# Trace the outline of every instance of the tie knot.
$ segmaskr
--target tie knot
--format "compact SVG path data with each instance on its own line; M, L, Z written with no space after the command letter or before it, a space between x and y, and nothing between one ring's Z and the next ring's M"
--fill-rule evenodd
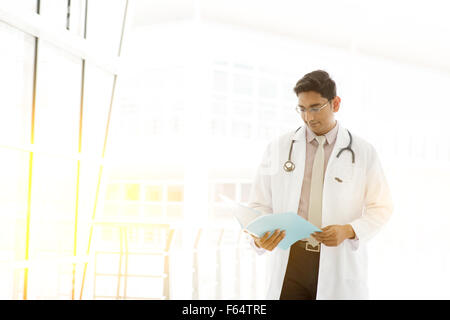
M318 141L319 145L320 146L321 146L325 143L326 139L326 137L322 135L323 136L317 136L314 138Z

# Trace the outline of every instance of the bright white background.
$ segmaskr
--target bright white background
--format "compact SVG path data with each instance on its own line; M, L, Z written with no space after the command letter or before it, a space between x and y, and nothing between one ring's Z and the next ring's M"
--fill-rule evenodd
M181 166L184 171L185 205L184 220L187 224L206 223L226 225L224 221L211 218L211 207L207 208L207 190L218 181L230 183L241 180L250 181L266 144L278 135L301 125L301 120L294 110L296 96L291 92L295 82L307 72L323 68L335 79L342 106L336 117L354 133L368 140L378 151L393 195L395 210L391 220L386 227L370 244L370 286L372 299L419 299L448 298L449 242L445 234L450 224L450 210L447 199L450 189L450 147L447 121L450 114L450 100L446 97L450 86L450 46L447 38L450 31L450 24L445 16L448 9L444 1L197 1L150 1L142 4L135 18L135 30L125 51L136 66L130 74L140 86L132 99L140 113L147 113L150 118L141 118L143 150L138 153L147 164ZM173 125L178 116L180 126Z

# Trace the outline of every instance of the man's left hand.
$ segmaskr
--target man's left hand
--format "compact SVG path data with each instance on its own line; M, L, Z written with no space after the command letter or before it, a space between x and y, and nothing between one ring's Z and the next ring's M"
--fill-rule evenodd
M337 246L341 244L345 240L354 238L355 236L354 230L350 224L345 225L330 225L323 228L321 232L316 232L312 234L315 239L320 242L327 246Z

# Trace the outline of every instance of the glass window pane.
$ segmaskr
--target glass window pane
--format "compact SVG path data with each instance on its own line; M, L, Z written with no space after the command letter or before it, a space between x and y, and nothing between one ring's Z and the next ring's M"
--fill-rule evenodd
M277 82L271 79L270 79L263 78L259 79L258 93L260 97L273 99L277 97Z
M88 2L87 31L87 39L91 41L103 52L110 54L116 54L118 53L125 7L126 0L96 0Z
M210 124L210 129L211 135L215 136L219 136L222 137L226 136L226 124L223 118L212 118Z
M117 287L118 283L117 276L109 276L97 275L95 278L95 295L98 296L107 296L111 298L111 299L116 297L117 293Z
M113 245L114 245L118 243L120 239L120 234L118 228L114 227L104 226L100 226L98 227L99 231L100 239L101 244L109 243L113 243Z
M0 157L2 165L0 167L0 279L1 286L0 293L0 299L21 299L23 295L23 269L14 269L11 262L15 260L21 260L25 259L26 237L26 222L28 199L29 162L30 157L29 152L17 150L9 147L18 147L30 143L31 135L31 121L34 55L34 38L23 33L5 24L0 22L0 71L0 84L2 101L0 105ZM26 10L30 4L29 1L19 4L15 1L8 1L8 8Z
M58 29L62 30L66 28L67 17L68 9L68 1L56 0L45 0L40 2L40 15L45 18L46 23L51 25Z
M180 220L183 216L183 211L181 206L177 205L168 205L167 210L167 217L172 218L180 218Z
M273 124L277 119L277 109L276 105L263 103L260 103L258 107L259 118L262 123L267 124ZM294 106L292 106L292 109L294 109Z
M112 184L108 184L106 194L106 199L109 200L120 200L122 199L121 186L119 183L110 183Z
M227 112L227 101L225 97L215 96L211 105L211 114L218 116L225 116Z
M216 70L213 74L213 86L214 90L222 92L226 92L228 89L228 74L225 72Z
M71 33L72 33L81 37L83 37L84 31L85 9L86 0L71 0L70 2L69 15L69 19L68 24L67 26Z
M21 13L28 12L36 12L37 4L37 0L23 0L19 1L15 0L1 0L1 3L2 9L6 9L13 11L17 11Z
M233 121L232 124L232 136L234 137L247 139L251 137L251 124L247 122L239 121Z
M111 273L113 274L118 272L120 260L120 254L118 253L97 253L95 256L95 268L97 273Z
M13 150L4 149L0 148L0 156L2 160L2 164L0 167L0 174L1 178L0 183L0 260L23 259L25 254L25 229L27 210L29 153Z
M143 215L146 217L162 217L163 215L163 210L161 205L144 205L142 209L143 209Z
M84 98L83 113L82 152L95 159L102 155L105 138L108 115L110 107L113 83L113 75L87 62L85 66ZM108 141L114 140L110 134ZM113 111L112 117L113 119L115 114Z
M237 94L248 95L252 95L253 91L253 78L250 76L242 74L234 74L233 78L234 82L233 91Z
M109 217L113 218L119 216L119 213L122 212L121 205L117 203L105 203L104 205L103 212L103 216L105 217Z
M258 126L258 137L262 139L268 140L274 138L276 133L276 127L268 125ZM285 132L286 131L291 130L291 128L286 128Z
M162 256L154 255L136 255L130 254L128 258L128 273L138 275L149 275L160 274L164 272L164 259Z
M72 267L70 264L64 265L57 264L52 261L40 264L36 264L31 268L29 270L28 295L28 299L44 299L48 300L63 299L71 299L71 277Z
M183 186L168 186L168 201L171 202L182 202L183 200Z
M252 103L237 101L236 101L232 104L234 104L233 109L233 117L244 117L248 119L251 119L253 115L254 108Z
M56 284L61 280L59 271L44 268L55 263L50 260L68 258L73 255L76 184L77 161L57 159L51 157L35 154L33 162L32 199L29 255L31 259L41 259L45 262L29 275L29 287L28 298L33 299L43 297L56 297L60 294L56 290Z
M0 105L0 145L21 144L25 144L30 143L33 78L34 50L34 38L18 31L1 22L0 23L0 65L0 82L2 103Z
M80 116L81 90L81 59L74 57L59 49L41 40L39 47L38 62L36 105L35 128L35 143L47 149L54 150L58 152L65 152L74 153L78 151L79 122Z
M156 278L129 277L127 280L127 296L137 298L159 298L163 296L163 291L164 279Z
M162 187L160 186L146 186L145 189L145 200L148 201L162 201Z
M123 208L121 213L122 217L138 217L139 215L140 209L140 205L138 204L127 204L122 207Z
M68 234L63 232L56 226L60 223L62 227L73 225L75 214L76 181L77 165L76 160L69 160L57 159L46 156L34 154L33 163L32 194L32 205L31 209L32 223L32 231L34 239L33 244L35 248L37 257L41 250L47 250L46 245L50 244L51 250L65 251L72 251L73 235L73 230ZM54 229L54 233L44 232L40 232L41 227L47 229L53 227L45 225L48 223L55 223ZM40 246L41 240L45 245ZM33 225L33 222L40 225Z
M124 185L125 189L125 199L128 200L139 200L140 196L140 185L138 184L126 184Z

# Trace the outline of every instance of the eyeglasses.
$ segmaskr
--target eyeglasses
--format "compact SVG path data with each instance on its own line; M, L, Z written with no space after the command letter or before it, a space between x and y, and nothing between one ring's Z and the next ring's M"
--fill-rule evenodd
M299 106L296 106L296 111L299 113L309 112L314 114L317 113L323 109L330 101L329 99L325 104L320 107L315 107L307 109L303 107Z

